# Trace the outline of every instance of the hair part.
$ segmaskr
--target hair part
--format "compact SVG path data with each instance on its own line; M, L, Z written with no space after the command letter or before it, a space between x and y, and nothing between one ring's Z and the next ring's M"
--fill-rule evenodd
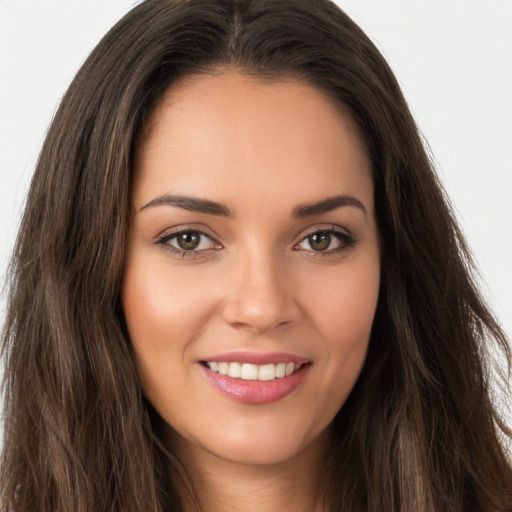
M166 89L186 77L232 69L265 80L297 79L320 90L351 115L359 127L372 163L376 209L382 252L382 286L367 359L357 385L335 420L337 436L330 467L326 468L327 496L333 509L376 511L444 510L505 511L512 509L512 471L498 432L511 436L490 399L489 344L501 351L511 363L506 338L473 284L471 257L396 80L382 56L360 29L332 3L326 0L146 0L129 12L101 41L80 70L61 103L44 144L31 185L11 267L9 308L3 338L5 411L5 442L0 471L0 494L3 511L78 512L172 510L181 502L169 476L170 455L160 440L156 415L143 396L119 298L126 238L129 227L131 176L136 145L148 115ZM192 478L178 460L170 462L186 482Z

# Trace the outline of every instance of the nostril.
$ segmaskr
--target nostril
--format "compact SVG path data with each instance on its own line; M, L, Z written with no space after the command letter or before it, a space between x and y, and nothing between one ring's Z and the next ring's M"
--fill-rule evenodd
M271 297L258 299L255 295L232 300L224 305L223 312L223 318L229 325L237 329L247 329L253 331L262 332L278 328L284 328L291 325L299 319L301 315L299 306L289 297Z

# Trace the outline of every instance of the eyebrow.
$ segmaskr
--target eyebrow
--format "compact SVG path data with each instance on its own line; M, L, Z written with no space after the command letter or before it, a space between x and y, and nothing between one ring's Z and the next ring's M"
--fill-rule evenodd
M220 203L204 199L196 198L188 196L174 195L165 194L155 198L141 208L141 211L148 208L157 206L166 205L176 206L186 210L208 214L232 217L232 213L227 206Z
M142 207L140 211L144 210L151 207L166 205L175 206L190 211L222 216L229 217L233 217L231 210L224 204L204 199L196 198L188 196L164 194L155 198ZM296 206L291 214L295 217L300 218L321 214L328 212L340 207L355 207L359 209L367 216L367 212L363 203L353 196L343 195L330 197L313 203Z
M367 216L367 212L363 203L353 196L345 195L339 195L324 199L320 201L309 204L301 205L297 206L293 211L293 217L301 218L324 213L328 212L340 207L346 207L346 206L358 208L364 213L365 217Z

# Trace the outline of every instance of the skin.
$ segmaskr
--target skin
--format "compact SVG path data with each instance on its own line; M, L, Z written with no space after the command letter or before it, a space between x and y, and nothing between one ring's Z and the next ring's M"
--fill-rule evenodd
M138 146L134 176L132 221L127 248L122 297L128 328L137 357L143 390L166 424L168 444L194 474L199 486L209 497L203 510L320 510L322 505L315 497L329 442L329 425L353 388L365 358L379 290L380 265L371 167L355 123L319 91L296 81L266 82L228 71L213 75L202 75L173 86L167 91L147 121ZM224 395L211 385L200 362L212 355L236 351L256 353L287 352L307 359L311 365L298 388L281 400L259 405L240 403ZM220 202L230 215L194 211L160 200L164 194ZM185 253L169 252L180 249L175 230L202 231L201 246ZM352 198L347 204L315 212L302 208L338 195ZM321 252L309 234L333 229L344 236L331 235L329 248Z

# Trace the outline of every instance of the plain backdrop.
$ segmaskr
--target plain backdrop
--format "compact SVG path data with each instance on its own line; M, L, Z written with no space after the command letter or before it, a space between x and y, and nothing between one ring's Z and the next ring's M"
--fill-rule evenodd
M339 0L338 4L363 28L382 51L396 74L417 121L434 155L440 175L451 198L480 268L484 292L510 336L512 329L512 94L512 0ZM4 278L30 179L45 132L60 99L81 64L99 40L113 24L136 3L132 0L0 0L0 278ZM0 303L0 324L4 319L5 301L3 296Z

